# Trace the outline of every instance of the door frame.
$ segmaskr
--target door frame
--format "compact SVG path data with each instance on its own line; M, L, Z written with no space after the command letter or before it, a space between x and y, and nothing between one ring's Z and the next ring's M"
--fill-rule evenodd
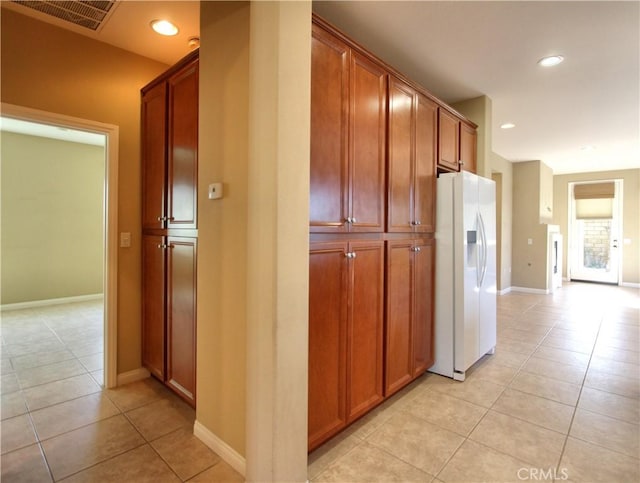
M615 211L614 215L617 219L616 233L611 234L618 239L617 254L617 268L615 285L620 286L622 282L623 252L622 247L623 241L622 237L623 233L623 178L614 178L612 179L597 179L585 181L575 181L569 182L567 187L568 191L567 232L567 253L566 257L567 267L567 279L571 282L574 268L572 254L576 242L575 237L575 201L573 191L575 185L611 182L615 183L615 192L614 196L615 200L614 207ZM595 282L598 283L610 283L608 282Z
M39 123L58 126L106 135L105 152L104 227L104 262L103 286L104 296L104 388L111 388L117 386L117 307L118 243L118 164L119 130L118 126L45 111L1 102L1 112L2 116Z

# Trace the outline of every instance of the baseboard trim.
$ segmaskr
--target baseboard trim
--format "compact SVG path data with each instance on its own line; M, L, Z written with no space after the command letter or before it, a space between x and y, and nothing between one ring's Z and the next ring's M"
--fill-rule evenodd
M139 368L123 373L117 375L117 386L120 386L148 378L150 374L148 370L144 368Z
M510 289L511 291L518 292L535 294L539 294L546 295L550 293L549 290L524 287L511 286Z
M102 299L104 294L100 293L98 294L93 294L60 298L52 299L40 300L17 303L0 305L0 312L32 308L37 307L58 305L70 303L88 301Z
M620 285L620 286L634 288L640 288L640 283L624 282L623 281Z
M507 287L507 288L501 290L496 293L499 295L504 295L510 292L511 292L512 288L511 287Z
M223 459L228 464L244 477L246 472L246 461L244 457L207 428L196 420L194 424L194 435Z

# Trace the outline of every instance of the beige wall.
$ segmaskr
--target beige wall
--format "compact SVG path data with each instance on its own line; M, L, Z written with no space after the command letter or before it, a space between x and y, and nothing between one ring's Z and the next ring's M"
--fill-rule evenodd
M509 289L512 284L511 280L512 266L512 234L513 212L513 163L492 152L491 159L492 178L496 181L497 199L497 219L499 223L498 232L498 251L497 258L498 290L503 291Z
M118 374L139 368L141 363L140 348L140 166L140 88L168 67L160 63L3 9L1 23L1 96L2 102L119 126L119 231L132 232L132 247L119 250L118 271Z
M201 25L199 123L199 232L197 318L198 322L197 355L197 420L240 454L245 455L246 369L247 266L248 126L249 63L249 5L245 2L206 2L201 5L200 21ZM207 199L207 185L213 182L224 182L224 198L213 201Z
M563 277L567 278L568 232L568 183L575 182L621 179L623 183L623 217L622 221L623 239L628 239L631 243L621 245L622 261L621 284L640 284L640 169L632 170L606 171L591 173L560 175L554 176L554 192L553 196L554 204L553 210L554 216L554 224L560 225L560 231L563 235Z
M548 266L547 248L548 244L548 238L547 224L540 224L540 197L542 180L541 172L547 173L543 164L539 161L513 163L513 182L512 267L512 286L522 288L541 290L546 291L548 284L547 270ZM532 243L527 242L530 238Z
M492 156L492 102L490 98L486 96L481 96L475 98L451 104L451 106L470 120L478 125L477 132L477 174L487 178L491 178L492 168L491 164Z
M103 293L103 195L105 151L104 147L7 132L3 132L1 139L1 208L2 233L0 257L2 261L1 291L0 298L2 304L8 304Z

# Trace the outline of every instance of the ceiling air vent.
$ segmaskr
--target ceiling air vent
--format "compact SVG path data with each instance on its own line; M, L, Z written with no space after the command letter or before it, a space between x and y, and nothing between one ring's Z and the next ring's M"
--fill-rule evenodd
M110 11L114 6L116 0L92 1L72 0L64 1L42 0L35 1L21 0L12 0L12 3L27 7L47 15L97 32L107 17Z

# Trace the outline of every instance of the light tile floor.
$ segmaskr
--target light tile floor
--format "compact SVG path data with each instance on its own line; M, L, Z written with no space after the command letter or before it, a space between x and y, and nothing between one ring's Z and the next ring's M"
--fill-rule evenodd
M588 284L567 284L553 295L509 294L498 298L498 343L496 355L484 357L470 372L464 384L428 373L309 456L309 478L314 482L432 481L505 482L531 481L640 482L640 303L639 290ZM191 434L195 412L155 380L149 379L111 390L102 389L102 317L100 304L84 303L1 313L2 482L82 481L87 482L243 481L239 475Z
M21 482L36 483L53 481L86 482L192 482L243 481L243 478L193 435L194 411L160 383L151 378L111 390L103 389L103 354L102 305L99 301L78 303L6 312L1 313L1 419L1 478L2 483Z
M309 477L312 482L462 482L574 481L581 482L634 483L640 480L640 292L636 289L590 284L569 283L552 295L513 293L498 297L498 341L495 355L485 357L474 366L462 384L429 372L309 456Z

